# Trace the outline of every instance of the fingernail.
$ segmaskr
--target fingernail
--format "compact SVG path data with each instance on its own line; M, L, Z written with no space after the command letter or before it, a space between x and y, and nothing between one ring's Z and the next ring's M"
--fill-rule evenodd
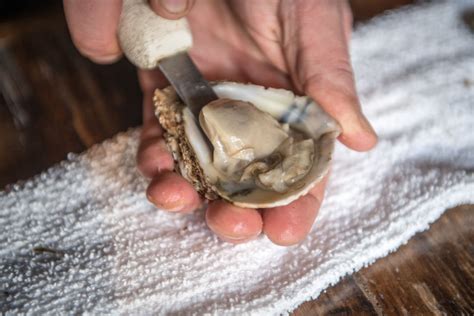
M231 243L236 244L253 240L257 238L258 236L241 237L235 238L237 237L231 237L223 235L219 237L223 240L223 241Z
M167 11L170 13L175 14L179 14L184 12L187 8L188 3L187 0L158 0L165 9Z
M251 240L257 238L261 233L261 231L260 231L256 234L247 235L243 235L237 234L238 235L232 234L220 234L221 236L221 238L226 239L230 241L236 241Z
M105 55L99 56L89 56L89 59L96 63L101 64L109 64L115 62L119 59L120 59L121 55L122 54L118 53L116 54Z
M178 212L182 211L187 210L188 206L184 205L179 201L172 203L167 203L165 204L159 203L153 199L150 195L147 195L147 199L156 207L162 210L170 212Z

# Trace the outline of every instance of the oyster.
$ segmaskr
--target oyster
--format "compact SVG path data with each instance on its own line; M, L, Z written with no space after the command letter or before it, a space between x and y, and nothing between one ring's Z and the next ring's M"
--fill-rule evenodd
M154 100L158 119L165 131L164 137L176 163L176 170L194 186L199 193L209 200L223 198L238 206L254 208L265 208L286 205L308 192L327 173L336 138L340 132L339 125L314 102L309 97L295 96L292 92L282 89L265 88L261 86L228 82L213 83L213 89L220 98L204 106L198 119L182 104L172 87L155 91Z

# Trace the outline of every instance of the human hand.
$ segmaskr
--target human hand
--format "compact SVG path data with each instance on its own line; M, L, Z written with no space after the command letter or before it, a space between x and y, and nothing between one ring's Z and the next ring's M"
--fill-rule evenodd
M288 89L311 96L333 117L339 122L343 130L339 140L352 149L366 151L376 144L376 135L361 111L356 92L348 52L348 43L351 31L351 13L346 0L307 1L303 0L271 0L263 1L241 0L219 0L195 1L185 1L171 0L175 10L166 10L161 1L151 1L152 8L164 18L178 18L186 14L193 34L194 45L190 53L193 59L208 80L232 80ZM259 210L240 208L223 201L212 201L206 211L206 223L221 239L235 243L245 242L258 236L262 231L276 244L291 245L301 242L310 230L322 202L326 180L323 180L308 194L286 206ZM139 78L144 94L144 122L139 150L137 156L138 167L144 175L152 179L147 191L148 199L159 208L175 212L190 212L199 207L203 202L191 184L173 172L173 160L162 138L162 130L153 114L152 98L153 90L166 84L163 76L157 71L139 71ZM121 53L116 34L121 8L121 0L96 1L92 0L64 0L65 11L72 37L79 50L86 56L97 62L106 63L118 59Z

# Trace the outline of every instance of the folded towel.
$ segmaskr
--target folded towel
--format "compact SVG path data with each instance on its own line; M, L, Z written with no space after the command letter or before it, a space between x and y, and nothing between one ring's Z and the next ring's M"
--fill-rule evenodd
M10 313L28 312L32 314L58 313L125 314L205 313L218 314L276 314L291 311L304 301L317 297L323 290L344 276L365 266L395 250L417 232L424 230L448 208L464 203L474 203L474 38L459 17L466 1L445 1L404 9L376 19L355 32L352 43L352 56L360 94L365 111L380 136L379 145L370 153L358 153L337 145L332 176L320 214L308 238L300 245L286 248L274 245L264 237L249 243L235 246L219 241L206 227L202 213L191 215L170 214L157 210L147 202L145 195L146 181L136 172L135 157L139 130L131 130L92 148L82 155L72 155L65 161L27 182L0 194L0 311Z

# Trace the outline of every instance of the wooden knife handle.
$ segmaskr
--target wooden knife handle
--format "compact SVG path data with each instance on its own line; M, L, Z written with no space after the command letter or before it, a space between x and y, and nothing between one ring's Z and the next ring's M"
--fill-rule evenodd
M156 68L160 60L191 48L192 44L192 36L186 19L172 20L164 19L153 12L146 0L123 0L123 6L118 31L118 35L121 47L124 53L131 62L140 68L149 69Z

